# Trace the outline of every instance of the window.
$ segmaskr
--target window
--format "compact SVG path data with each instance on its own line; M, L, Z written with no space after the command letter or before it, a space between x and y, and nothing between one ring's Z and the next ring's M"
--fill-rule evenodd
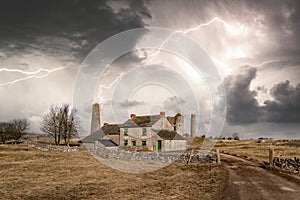
M124 136L128 136L128 129L126 127L124 130Z
M132 146L136 146L136 141L132 141Z
M147 144L147 142L146 141L142 141L142 146L146 146Z
M127 146L128 144L128 140L124 140L124 146Z
M142 136L147 136L147 130L148 129L144 128L142 130Z

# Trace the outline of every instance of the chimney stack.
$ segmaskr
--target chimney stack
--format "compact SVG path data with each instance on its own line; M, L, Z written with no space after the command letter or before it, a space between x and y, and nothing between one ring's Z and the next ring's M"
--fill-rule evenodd
M136 117L136 114L130 114L130 118L132 119L132 118Z
M181 135L185 134L184 133L184 120L183 115L182 115L179 113L178 112L175 116L175 120L176 132Z
M193 137L193 139L196 135L196 114L191 114L191 137Z
M92 109L92 115L91 130L91 134L97 131L100 127L100 105L98 103L94 103L96 104L93 104Z

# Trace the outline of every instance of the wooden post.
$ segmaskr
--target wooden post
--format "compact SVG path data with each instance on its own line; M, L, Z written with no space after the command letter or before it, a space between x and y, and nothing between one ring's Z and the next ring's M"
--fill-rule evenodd
M193 148L189 156L189 158L187 164L189 164L193 153L194 151L194 150Z
M269 151L269 165L272 166L273 166L274 153L274 149L270 148Z
M220 163L221 162L219 149L216 149L217 159L217 163Z
M94 152L96 155L97 151L97 141L95 141L94 144Z

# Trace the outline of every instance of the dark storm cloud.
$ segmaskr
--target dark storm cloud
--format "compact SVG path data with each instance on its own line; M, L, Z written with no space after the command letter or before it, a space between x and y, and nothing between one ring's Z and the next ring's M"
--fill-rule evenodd
M250 91L249 87L250 87L251 82L256 76L257 69L253 67L245 67L236 75L231 75L227 76L224 80L224 85L226 93L227 109L227 121L231 124L244 124L257 122L259 117L261 113L258 102L255 97L256 97L257 93L256 91Z
M251 35L247 40L243 41L243 38L238 36L231 40L229 45L247 45L257 47L250 51L249 58L253 58L261 61L272 60L279 60L285 62L295 63L299 64L300 46L299 47L300 35L300 1L296 0L289 0L285 1L279 0L228 0L224 1L214 0L192 0L187 2L184 0L173 0L171 5L169 1L150 1L151 4L156 4L154 12L158 13L160 18L165 24L171 28L177 28L184 29L194 27L206 22L215 17L217 17L225 21L229 24L237 25L244 25L249 28ZM207 45L207 49L213 55L216 49L227 49L228 45L224 46L216 40L212 45L215 49ZM284 68L287 63L277 63L278 67ZM168 17L173 14L174 10L178 11L175 17ZM222 40L227 37L221 35ZM164 7L170 7L169 11ZM158 20L157 24L161 24ZM209 37L206 41L210 41Z
M261 29L267 33L267 36L270 42L263 56L274 57L272 58L281 57L286 57L291 62L293 62L293 59L299 60L297 55L300 53L300 49L297 41L300 41L300 26L299 22L300 18L300 2L296 0L285 1L275 0L268 0L266 1L244 1L247 9L256 13L254 16L252 12L245 12L244 8L239 10L241 11L239 12L237 8L235 13L244 12L248 14L244 17L246 18L241 17L241 20L247 20L254 25L261 26Z
M9 0L5 1L1 1L0 12L0 44L1 50L7 53L23 53L29 49L34 49L43 50L54 55L62 53L71 54L75 56L84 56L98 43L112 35L128 29L142 27L145 25L144 19L147 19L151 17L143 1L126 1L121 3L128 5L126 7L115 10L105 1L91 0L87 1L79 0L68 0L62 1L44 0L46 1L32 0L25 1L17 0Z
M244 1L244 9L236 9L236 14L245 13L246 15L240 19L243 21L244 20L249 22L257 27L261 26L261 30L262 30L268 35L264 36L269 39L268 44L266 48L264 53L260 55L258 53L257 57L284 58L284 62L288 62L290 63L295 62L299 65L299 59L300 49L298 43L300 39L300 1L294 0L283 1L277 0L272 0L262 1L256 0L258 1ZM252 15L254 11L256 14ZM249 12L245 11L246 8Z
M141 105L145 105L145 102L141 101L131 100L133 101L128 100L124 100L126 101L119 103L120 106L125 108L134 107Z
M281 123L288 122L300 122L300 86L299 82L296 86L291 85L289 81L288 80L277 84L271 89L270 93L274 99L275 100L269 100L264 102L265 106L263 108L265 112L265 117L267 121L272 122L277 122Z
M295 86L291 85L289 80L274 85L270 91L270 94L273 98L273 100L268 100L264 102L264 105L259 105L256 98L257 94L257 91L262 91L266 92L266 88L262 86L257 87L256 90L250 90L250 85L252 81L256 76L257 69L253 67L244 67L236 74L227 76L224 80L224 86L226 91L227 105L227 122L232 125L250 124L260 122L266 122L287 123L300 122L300 82Z

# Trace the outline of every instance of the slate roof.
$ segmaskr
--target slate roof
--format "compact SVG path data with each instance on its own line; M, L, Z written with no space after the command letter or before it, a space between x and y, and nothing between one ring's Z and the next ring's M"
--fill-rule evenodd
M119 126L118 124L104 124L101 128L105 135L119 135L120 131Z
M160 130L157 134L158 135L164 140L185 140L183 136L179 135L177 132L173 131L164 130Z
M143 127L151 127L163 116L159 115L150 115L148 116L136 116L131 119L128 119L124 124L120 125L118 126L122 128Z
M83 139L82 138L82 143L93 143L98 140L101 139L105 136L104 131L103 133L102 129L98 129L97 131L91 134Z
M97 140L106 147L114 147L118 146L116 143L111 140L107 139L99 139L101 140Z

